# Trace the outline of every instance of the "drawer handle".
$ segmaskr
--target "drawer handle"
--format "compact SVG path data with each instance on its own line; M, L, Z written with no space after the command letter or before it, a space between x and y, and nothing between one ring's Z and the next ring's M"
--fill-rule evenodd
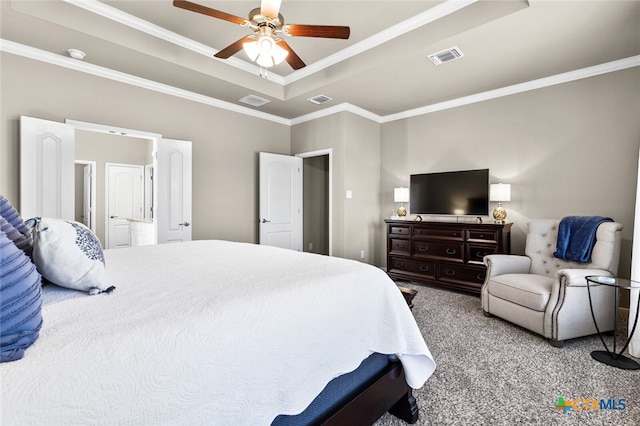
M446 254L451 255L455 255L457 251L454 249L449 249L451 248L447 249L446 250Z
M429 267L422 265L421 265L419 269L420 269L421 272L427 272L429 271Z
M398 246L397 244L398 248L404 248L404 244L398 244Z
M453 233L452 236L454 237L458 237L458 233Z
M450 269L446 269L448 270L445 270L445 274L449 276L453 276L455 275L455 271Z
M478 274L477 276L477 280L480 281L484 281L485 277L481 274Z
M478 252L480 251L476 252L476 257L481 258L483 258L486 254L486 252Z
M419 251L423 252L427 252L429 250L428 246L420 246L419 249Z
M395 262L395 266L396 268L400 268L404 267L404 266L403 262Z
M481 239L485 238L484 237L484 234L480 234L479 237Z

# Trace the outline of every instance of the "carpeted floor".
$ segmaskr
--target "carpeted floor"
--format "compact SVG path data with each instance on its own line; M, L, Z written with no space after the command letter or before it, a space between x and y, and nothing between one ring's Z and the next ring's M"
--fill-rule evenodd
M562 349L553 347L542 337L497 318L487 318L482 313L479 297L420 285L402 283L418 290L414 303L413 313L437 365L436 371L423 388L414 392L420 410L419 425L640 425L640 370L622 370L599 363L590 357L590 351L604 349L598 336L569 340ZM584 410L571 410L565 414L554 407L560 397L566 399L615 400L617 410L591 410L587 404ZM398 426L407 424L386 413L375 426ZM625 405L625 409L618 403L622 398ZM613 336L604 338L609 343Z

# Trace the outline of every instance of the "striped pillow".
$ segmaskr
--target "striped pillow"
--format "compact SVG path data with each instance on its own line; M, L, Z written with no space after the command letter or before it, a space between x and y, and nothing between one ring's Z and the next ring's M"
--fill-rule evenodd
M41 308L41 277L35 266L21 249L20 251L4 232L0 231L0 362L16 361L22 358L26 349L34 343L39 335L39 331L42 325Z

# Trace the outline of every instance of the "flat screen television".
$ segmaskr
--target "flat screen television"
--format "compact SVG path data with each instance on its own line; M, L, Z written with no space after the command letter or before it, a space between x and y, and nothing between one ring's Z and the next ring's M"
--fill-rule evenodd
M414 214L437 215L452 215L461 216L466 215L483 216L489 214L489 169L471 170L434 173L414 174L410 176L410 212Z

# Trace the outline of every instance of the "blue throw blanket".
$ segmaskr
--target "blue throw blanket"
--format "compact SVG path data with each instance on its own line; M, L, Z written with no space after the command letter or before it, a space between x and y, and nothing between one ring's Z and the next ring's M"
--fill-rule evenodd
M582 263L589 263L591 260L591 253L596 240L596 231L599 225L605 222L613 222L612 218L597 216L568 216L561 219L558 230L557 249L553 256L564 260L575 261Z

